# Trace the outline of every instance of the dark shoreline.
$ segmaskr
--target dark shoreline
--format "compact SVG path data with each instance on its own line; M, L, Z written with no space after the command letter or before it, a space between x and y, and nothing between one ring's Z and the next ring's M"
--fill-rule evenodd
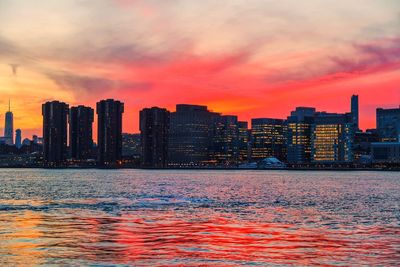
M247 171L251 170L258 171L270 170L279 171L388 171L399 172L400 168L264 168L260 169L248 168L218 168L214 167L206 168L150 168L130 167L108 168L104 168L92 166L84 167L57 167L49 168L38 166L0 166L0 169L32 169L55 170L65 170L72 169L70 170L83 169L110 170L125 170L129 169L144 170L186 170L201 171L205 170L220 171L243 171L241 170Z

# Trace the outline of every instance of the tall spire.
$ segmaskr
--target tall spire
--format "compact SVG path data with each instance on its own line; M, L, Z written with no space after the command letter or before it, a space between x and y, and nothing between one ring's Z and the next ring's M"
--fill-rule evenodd
M13 124L13 115L11 111L11 101L9 98L9 110L6 112L5 117L4 138L5 136L6 140L6 144L11 145L15 144L14 143L14 139Z

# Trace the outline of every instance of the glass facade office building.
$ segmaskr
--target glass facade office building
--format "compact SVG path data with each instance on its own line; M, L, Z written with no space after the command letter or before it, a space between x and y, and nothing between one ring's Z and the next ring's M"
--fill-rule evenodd
M314 122L311 128L311 158L313 162L328 163L349 162L353 162L353 145L355 129L355 125L352 121L351 113L342 114L330 113L319 113L314 117Z
M275 157L283 161L286 159L286 147L285 143L286 137L286 128L285 121L281 119L261 118L252 119L252 123L251 140L252 146L251 153L251 157L253 161L259 161L268 157Z
M311 127L314 121L314 116L316 112L315 108L303 107L297 107L295 111L292 111L286 122L287 128L286 142L287 152L287 162L297 164L302 163L309 163L311 160Z
M232 116L227 115L223 116L214 116L213 121L211 136L210 153L210 163L214 165L221 166L233 166L237 164L239 156L239 132L238 121L237 116Z

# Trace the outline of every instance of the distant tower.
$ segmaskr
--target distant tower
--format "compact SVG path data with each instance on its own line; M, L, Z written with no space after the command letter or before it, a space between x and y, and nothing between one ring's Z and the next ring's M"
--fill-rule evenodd
M9 99L9 110L6 112L5 117L5 124L4 135L5 143L8 145L14 145L14 139L13 132L14 134L13 125L13 113L11 112L10 101Z
M19 129L16 130L16 135L15 144L18 149L22 146L22 145L21 141L22 143L21 130Z
M356 132L357 131L359 130L359 102L358 95L352 95L351 100L351 110L352 118L355 128Z

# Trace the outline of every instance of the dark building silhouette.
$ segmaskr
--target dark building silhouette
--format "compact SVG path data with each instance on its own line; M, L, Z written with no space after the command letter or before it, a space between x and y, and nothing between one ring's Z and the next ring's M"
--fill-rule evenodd
M362 161L363 157L368 157L371 153L371 144L374 143L379 142L379 137L377 133L373 131L368 131L366 132L356 132L354 135L354 142L353 146L354 162L358 162Z
M181 104L176 105L176 112L172 112L170 118L169 147L168 152L169 150L169 166L174 167L195 167L207 165L209 158L209 150L211 134L211 129L213 121L213 117L218 116L219 114L211 112L204 106Z
M14 132L16 132L15 137L16 135L15 142L15 146L19 149L22 145L22 134L21 129L18 129Z
M259 161L268 157L275 157L280 160L286 160L286 144L285 140L286 136L286 130L285 121L281 119L261 118L252 119L252 124L251 137L252 141L251 156L253 161Z
M140 167L141 165L141 153L142 155L141 140L140 133L133 133L135 134L127 133L123 133L122 136L122 151L123 165L127 167Z
M98 127L98 164L103 167L116 167L121 165L122 155L122 115L124 111L124 105L122 102L111 99L106 99L108 100L103 100L97 103Z
M123 133L122 136L122 156L125 157L135 157L140 158L141 156L141 139L140 134L136 133L135 134Z
M297 107L295 111L292 111L286 122L287 128L286 142L287 152L287 162L297 164L309 163L311 160L311 127L313 123L315 114L316 112L315 108L307 107Z
M355 130L355 126L352 120L352 113L340 114L334 113L318 112L314 118L314 122L311 128L311 157L313 162L318 163L330 163L349 162L353 162L354 158L353 151L353 147Z
M244 163L249 161L250 157L250 132L248 128L248 122L244 121L239 121L238 124L238 154L239 152L238 159L238 163Z
M92 154L93 143L92 134L92 126L94 118L94 111L92 108L83 106L79 106L75 107L71 107L70 111L69 120L69 144L71 156L72 159L81 160L85 160L91 158Z
M5 155L8 154L14 154L18 152L18 150L15 145L10 145L6 144L3 140L1 143L0 141L0 155L5 154Z
M387 109L377 108L376 113L376 119L377 131L381 142L400 142L400 106L399 108Z
M359 129L359 99L358 95L352 95L351 100L351 110L352 120L355 126L355 130L358 131Z
M373 163L388 164L394 164L398 167L400 163L400 142L380 142L376 143L372 143L371 146L371 154Z
M9 102L9 110L6 112L5 117L4 137L5 143L8 145L14 145L14 134L13 113L11 112L11 108L10 99Z
M210 149L209 147L210 155L210 164L221 166L233 166L238 163L239 153L239 132L238 121L237 116L226 115L222 116L213 116L213 124L211 128Z
M39 144L35 143L27 138L25 138L22 143L22 145L20 149L19 148L20 153L34 153L38 155L39 156L42 154L43 150L43 144Z
M167 167L168 161L168 138L170 118L170 112L163 108L154 107L150 108L146 108L140 111L140 125L142 154L141 157L141 163L142 167L149 168L162 168Z
M45 166L50 167L54 167L62 165L65 161L67 156L67 120L69 109L68 104L62 102L56 101L48 102L42 105L43 125L43 158Z

